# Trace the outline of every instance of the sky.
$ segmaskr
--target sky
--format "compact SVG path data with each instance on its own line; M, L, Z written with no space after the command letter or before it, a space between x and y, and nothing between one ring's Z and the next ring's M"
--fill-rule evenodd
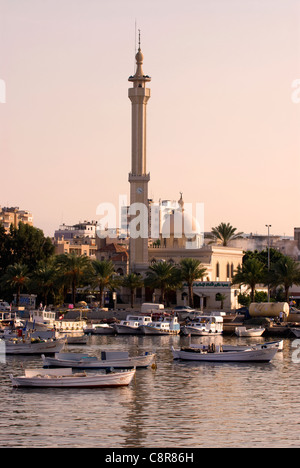
M187 203L205 203L205 232L222 222L230 222L238 231L267 234L266 224L272 224L271 234L293 235L293 228L300 225L300 102L292 97L294 81L300 79L300 0L0 0L0 81L6 85L6 103L0 102L0 145L1 167L0 206L18 206L33 213L35 225L51 236L61 223L72 224L85 220L97 220L97 206L101 203L112 203L118 206L119 195L129 195L128 173L131 167L131 104L128 98L129 78L135 70L136 24L141 31L141 46L144 57L144 72L151 76L151 96L147 108L147 168L150 173L149 196L155 200L164 199L178 200L180 191Z

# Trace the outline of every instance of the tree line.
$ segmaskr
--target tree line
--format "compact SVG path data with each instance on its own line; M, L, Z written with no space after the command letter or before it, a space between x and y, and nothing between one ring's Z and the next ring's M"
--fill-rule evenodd
M68 291L71 291L72 303L76 303L76 292L78 288L85 287L93 292L97 289L101 308L104 303L104 294L106 290L115 291L122 287L130 290L130 302L133 307L135 293L138 288L147 287L161 291L159 301L165 303L168 293L181 289L185 283L188 290L189 305L193 308L194 302L193 284L196 280L201 280L207 276L207 269L199 260L191 258L182 259L177 266L164 261L158 261L149 266L144 278L134 272L122 277L116 274L113 263L109 261L92 260L85 256L78 256L72 253L68 254L54 255L54 247L50 238L44 236L42 231L34 227L20 223L16 229L12 225L8 234L0 224L0 297L11 301L12 295L16 293L16 303L19 304L21 292L37 294L45 306L50 301L56 305L64 303ZM284 300L288 301L290 287L294 284L300 284L300 268L298 263L274 249L270 249L270 267L268 267L268 251L256 252L249 251L244 253L243 262L234 273L232 284L246 286L250 291L250 298L240 297L239 303L254 302L257 286L262 284L270 287L274 298L278 287L282 287L284 292ZM234 236L240 236L230 225L221 222L225 233L229 233L226 243ZM216 239L220 240L222 234L215 227L214 235ZM218 299L223 303L224 297Z

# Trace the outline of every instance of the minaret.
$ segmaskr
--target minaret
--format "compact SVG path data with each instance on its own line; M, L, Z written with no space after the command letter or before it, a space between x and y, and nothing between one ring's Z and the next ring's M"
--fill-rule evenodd
M132 140L131 171L129 175L130 189L130 205L137 203L144 204L148 211L148 183L150 179L150 175L146 170L146 109L147 103L150 97L150 90L145 85L152 80L148 75L144 75L142 67L144 57L141 51L140 38L139 34L139 47L136 56L136 71L135 75L129 77L129 81L133 83L133 88L130 88L128 94L132 104ZM148 217L145 216L145 225L139 227L144 236L136 238L130 237L130 271L141 273L147 269L148 265L148 235L144 232L148 233Z

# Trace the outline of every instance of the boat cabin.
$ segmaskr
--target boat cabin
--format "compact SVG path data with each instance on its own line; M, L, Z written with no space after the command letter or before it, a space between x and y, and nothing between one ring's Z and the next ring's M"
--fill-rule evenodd
M121 321L121 324L127 326L135 327L139 327L141 325L146 325L152 322L152 318L149 316L128 315L125 321Z

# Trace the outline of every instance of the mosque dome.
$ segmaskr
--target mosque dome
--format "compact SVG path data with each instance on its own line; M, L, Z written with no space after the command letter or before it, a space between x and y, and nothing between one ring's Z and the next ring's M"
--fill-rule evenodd
M181 193L181 197L178 203L178 208L173 210L168 214L165 215L164 221L162 225L162 238L167 239L182 239L185 243L188 241L192 241L196 238L202 237L202 232L200 224L196 218L192 216L189 212L184 209L184 202Z

